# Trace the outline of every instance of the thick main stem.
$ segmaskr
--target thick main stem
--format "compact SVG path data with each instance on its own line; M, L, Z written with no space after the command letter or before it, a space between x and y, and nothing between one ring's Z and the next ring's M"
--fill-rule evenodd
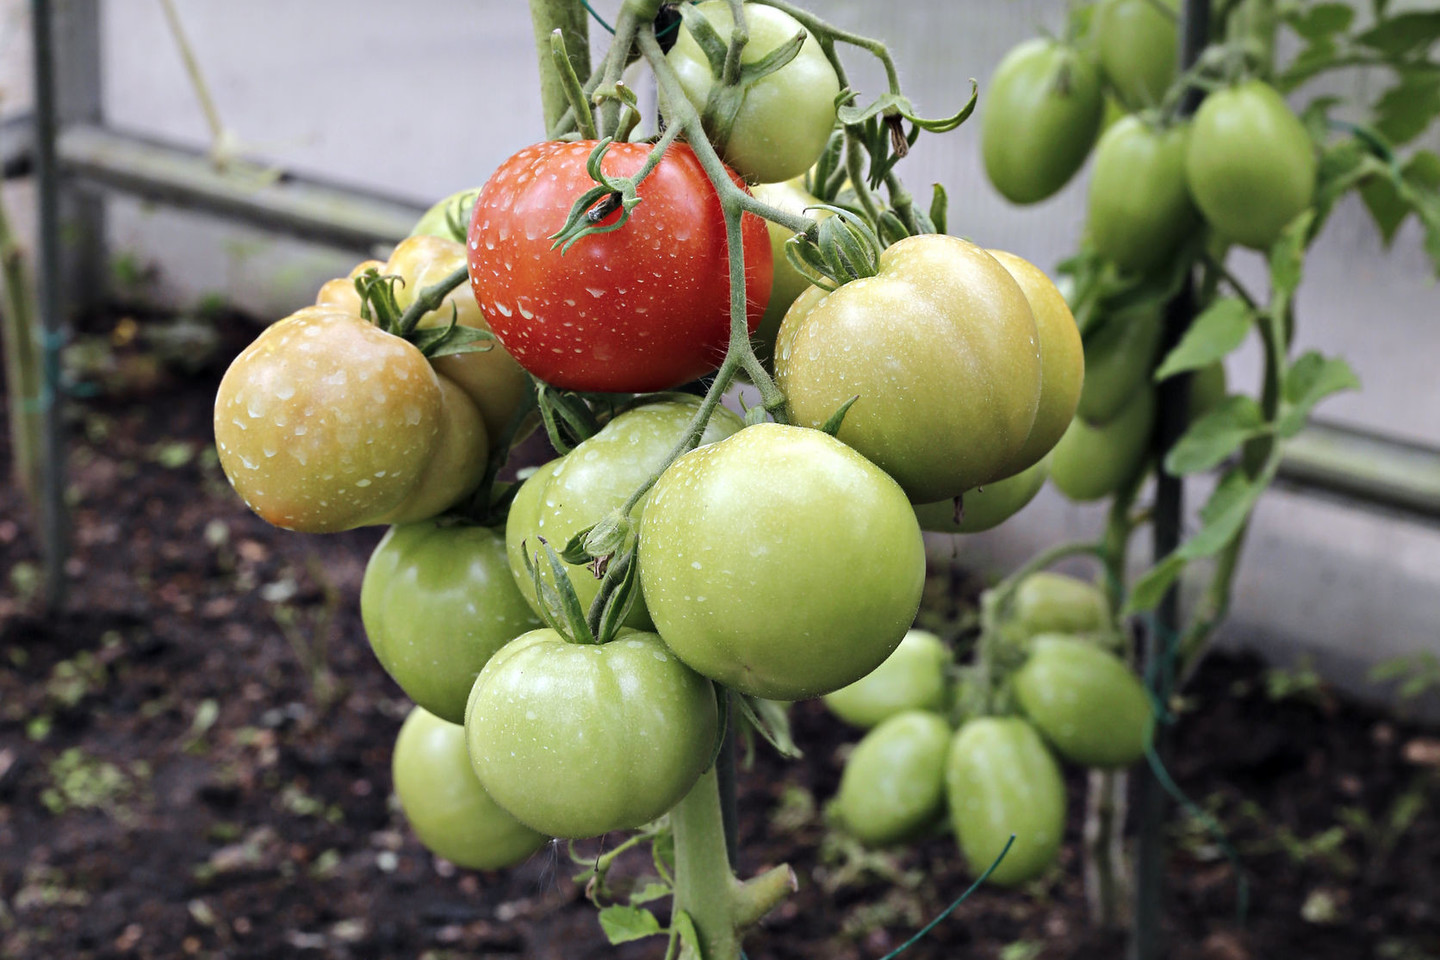
M550 35L557 29L561 31L574 73L582 77L590 75L590 59L587 15L581 0L530 0L530 6L539 71L544 122L547 133L555 129L569 106L563 78L554 66Z
M1129 775L1124 771L1091 769L1087 779L1087 803L1083 834L1084 844L1084 877L1086 898L1092 925L1101 929L1122 929L1128 920L1126 878L1123 837L1126 814L1126 787Z
M712 766L670 814L675 846L676 869L673 905L674 912L687 914L698 932L702 957L706 960L739 960L740 943L732 908L733 877L727 853L722 809L716 771ZM682 952L681 957L701 958Z
M0 280L6 297L0 314L0 343L4 347L14 481L34 509L40 492L43 433L41 410L42 375L37 341L34 296L22 251L12 232L4 206L0 202Z

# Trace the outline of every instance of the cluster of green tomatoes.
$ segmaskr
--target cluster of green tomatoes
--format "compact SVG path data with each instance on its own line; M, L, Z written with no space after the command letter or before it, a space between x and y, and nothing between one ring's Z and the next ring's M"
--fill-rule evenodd
M652 159L650 142L544 141L516 152L477 190L438 205L385 263L370 260L322 288L316 303L269 327L227 370L215 403L215 435L224 472L247 504L271 524L307 533L389 525L365 572L360 610L378 660L416 705L394 749L395 790L418 835L432 850L466 867L512 864L552 837L579 838L641 827L670 811L713 763L732 696L790 701L827 695L859 681L892 655L915 620L926 570L922 526L975 531L998 523L1033 496L1036 472L1072 421L1085 377L1079 332L1064 298L1043 272L1021 258L936 232L910 235L880 251L871 276L815 287L774 251L793 236L746 212L742 223L745 323L785 397L776 423L670 390L710 375L735 348L725 214L696 142L674 141L647 172L632 209L607 208L604 188L589 211L602 228L562 248L554 239L597 178L628 178ZM817 160L836 126L837 77L812 36L788 63L753 83L715 144L732 183L778 205ZM492 482L515 439L534 428L537 399L561 455L510 487ZM691 18L667 58L698 110L715 100L707 52L689 38ZM784 12L748 3L747 64L806 32ZM975 762L1005 778L1009 762L972 729L963 729L951 769ZM731 31L729 4L713 0L690 9L723 44Z
M978 875L997 860L1013 832L1014 846L988 877L993 884L1016 885L1042 876L1056 861L1066 822L1066 790L1056 758L1090 768L1126 768L1143 756L1153 724L1150 697L1138 677L1114 651L1114 619L1104 594L1089 583L1043 571L1020 581L998 626L1000 649L990 651L996 668L982 676L972 667L957 667L953 653L935 634L913 629L879 669L823 699L840 719L868 731L848 756L832 810L839 826L867 845L886 846L918 840L948 822L971 869Z

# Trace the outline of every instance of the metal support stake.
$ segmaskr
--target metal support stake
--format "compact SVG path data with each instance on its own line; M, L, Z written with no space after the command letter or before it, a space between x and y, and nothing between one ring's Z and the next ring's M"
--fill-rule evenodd
M1136 864L1134 924L1129 950L1130 960L1157 960L1164 955L1161 927L1165 897L1165 824L1168 812L1167 796L1153 774L1142 773L1138 780L1139 837ZM1172 587L1159 605L1144 648L1146 671L1161 707L1168 705L1174 682L1174 658L1179 628L1178 588ZM1183 517L1183 479L1168 475L1162 467L1158 470L1153 547L1156 562L1173 552L1179 544ZM1159 462L1188 425L1189 375L1164 380L1159 389L1159 413L1154 445ZM1210 0L1184 0L1180 28L1180 70L1185 72L1194 64L1208 41ZM1164 352L1177 344L1195 315L1193 282L1188 284L1167 308ZM1170 735L1166 724L1157 724L1153 744L1154 753L1162 765L1168 760ZM1192 115L1201 97L1199 90L1188 90L1181 105L1181 115Z

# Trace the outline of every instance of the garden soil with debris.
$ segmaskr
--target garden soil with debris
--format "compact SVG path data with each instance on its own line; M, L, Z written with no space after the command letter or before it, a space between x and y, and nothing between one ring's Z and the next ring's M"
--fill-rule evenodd
M34 532L14 485L0 485L0 958L111 958L660 957L660 941L606 946L567 849L554 845L512 871L472 874L435 859L416 843L390 796L389 753L408 704L371 656L358 615L359 580L379 529L325 537L282 533L252 516L228 488L213 455L210 414L218 373L256 329L238 318L220 317L210 362L182 374L164 355L192 356L207 341L202 331L153 320L94 323L77 356L93 395L71 402L69 612L49 623L38 613ZM1434 815L1440 742L1432 733L1343 701L1318 685L1268 673L1255 661L1215 656L1196 677L1178 728L1173 773L1181 788L1220 820L1250 882L1250 915L1237 923L1237 875L1221 844L1193 817L1174 818L1167 933L1171 958L1393 958L1440 957L1440 828ZM822 814L852 734L812 702L792 710L802 761L783 761L762 746L740 782L742 871L789 861L801 887L750 940L750 957L848 960L881 958L958 896L970 882L949 836L939 835L899 854L866 854L827 831ZM982 890L907 952L909 958L1117 958L1124 939L1090 929L1079 879L1083 775L1073 774L1069 842L1053 875L1020 891ZM930 615L954 606L956 575L937 570L928 602ZM619 868L643 883L644 859ZM10 477L10 449L0 446L0 465Z

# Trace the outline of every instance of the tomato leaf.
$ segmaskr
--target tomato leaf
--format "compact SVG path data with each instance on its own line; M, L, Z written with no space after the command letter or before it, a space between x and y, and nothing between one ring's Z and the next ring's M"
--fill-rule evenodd
M1302 277L1305 251L1310 231L1316 212L1312 209L1304 212L1286 226L1268 254L1270 265L1272 292L1272 308L1289 300L1297 289Z
M1194 320L1180 342L1171 350L1155 373L1154 379L1158 382L1182 372L1198 369L1224 357L1242 344L1256 318L1255 311L1239 298L1223 298L1215 301Z
M1130 592L1121 616L1127 616L1153 609L1157 606L1186 565L1185 559L1172 553L1149 570L1137 580Z
M1263 413L1258 403L1250 397L1242 395L1228 396L1216 409L1192 423L1167 454L1164 463L1165 470L1172 475L1183 476L1211 469L1236 452L1248 441L1267 432Z
M630 905L639 905L655 901L671 895L672 889L668 884L652 881L630 895L629 900Z
M1312 41L1348 30L1354 21L1354 9L1347 3L1322 3L1305 9L1292 12L1287 18L1289 25L1301 36Z
M1398 187L1392 178L1376 178L1359 189L1361 199L1374 221L1384 246L1389 247L1403 222L1413 211L1413 207L1401 197Z
M649 910L636 906L616 904L603 908L599 913L599 922L611 945L617 945L660 934L664 932L654 914Z
M1382 20L1374 27L1353 37L1355 43L1375 49L1393 58L1428 50L1440 37L1440 11L1415 11L1401 14Z
M1327 36L1314 41L1296 56L1276 79L1275 86L1282 93L1290 92L1312 77L1334 66L1340 60L1340 52L1332 38Z
M1393 144L1405 144L1424 133L1440 112L1440 74L1409 72L1403 74L1399 82L1387 90L1373 106L1373 126Z
M1359 389L1360 381L1350 366L1343 358L1335 357L1328 358L1312 350L1297 359L1286 374L1283 385L1283 391L1286 407L1278 421L1276 429L1280 436L1288 438L1298 433L1304 426L1313 408L1326 397L1345 390Z
M777 702L735 692L733 700L739 707L740 713L750 726L764 738L782 757L799 758L804 755L793 740L786 705Z

